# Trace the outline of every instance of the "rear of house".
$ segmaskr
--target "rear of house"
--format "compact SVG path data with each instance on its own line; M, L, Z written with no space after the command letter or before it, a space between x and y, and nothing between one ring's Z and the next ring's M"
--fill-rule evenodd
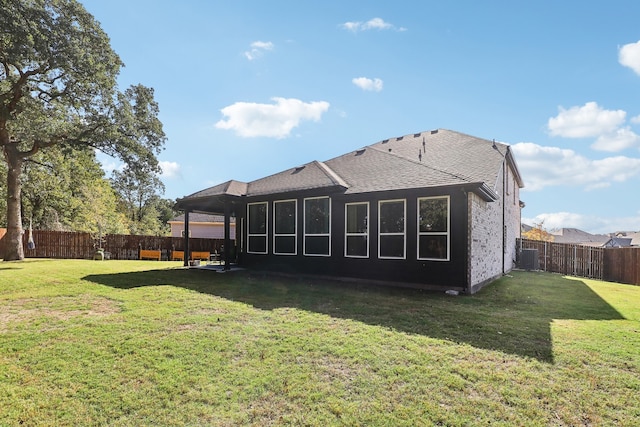
M439 129L384 140L324 162L315 161L248 183L230 181L180 199L176 204L187 212L223 213L236 218L237 263L250 268L296 274L326 275L431 289L452 289L472 293L514 267L515 241L520 232L520 209L519 191L523 184L512 154L507 145L451 131Z

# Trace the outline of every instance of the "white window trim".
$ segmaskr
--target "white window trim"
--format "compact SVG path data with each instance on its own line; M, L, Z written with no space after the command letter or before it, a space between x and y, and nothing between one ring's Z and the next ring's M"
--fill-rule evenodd
M330 197L326 196L320 196L318 197L311 197L303 199L303 252L304 256L321 257L331 257L332 239L331 233L332 227L332 201ZM329 199L329 233L313 234L307 234L306 229L306 200L316 200L319 199ZM306 250L306 237L325 237L328 236L328 254L308 254Z
M450 195L444 196L422 197L417 199L417 225L416 229L417 233L416 251L417 259L422 260L446 262L450 261L450 234L451 230L450 223L451 218L450 199ZM420 202L423 200L432 200L435 199L447 199L447 232L420 232ZM446 258L420 258L420 235L446 235L447 239L447 253Z
M273 253L276 255L297 255L297 241L298 219L297 199L289 199L285 200L279 200L273 202L273 212L274 210L273 219ZM276 231L276 219L277 215L276 206L279 203L288 203L290 202L294 202L295 209L294 210L294 234L281 234L283 233L277 234ZM291 237L294 237L294 253L284 253L276 252L276 237Z
M407 240L406 236L407 224L406 205L407 207L406 199L392 199L388 200L380 200L378 203L378 259L406 259L407 253ZM381 233L381 205L387 203L393 203L396 202L403 202L404 228L402 233ZM393 235L399 236L399 235L403 236L404 245L402 257L397 257L381 256L381 245L380 241L382 236L395 236Z
M269 202L255 202L253 203L248 203L247 206L247 253L254 254L268 254L268 226ZM255 205L262 205L266 205L266 209L265 214L266 215L265 222L265 229L266 229L264 234L250 234L250 220L251 222L250 213L250 206ZM250 237L265 237L265 252L251 251L250 248Z
M344 256L347 258L370 258L370 228L369 224L370 212L370 202L353 202L351 203L345 203L345 233ZM366 205L367 209L367 228L365 233L348 233L347 229L348 225L348 206L352 206L354 205ZM366 236L367 242L366 255L348 255L347 252L348 247L347 246L348 237L352 237L353 236Z

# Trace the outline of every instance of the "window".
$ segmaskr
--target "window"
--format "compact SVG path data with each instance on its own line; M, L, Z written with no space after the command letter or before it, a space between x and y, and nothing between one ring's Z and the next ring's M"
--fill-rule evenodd
M181 230L181 237L185 238L185 230ZM189 230L188 235L189 239L190 238L192 237L192 233L191 230Z
M304 254L314 256L330 256L330 232L331 228L330 213L331 204L329 197L320 197L318 198L309 198L304 200Z
M436 260L449 261L450 215L450 200L448 196L444 197L418 198L418 259L425 260Z
M365 258L369 256L368 228L369 206L367 201L362 203L349 203L345 205L345 257L363 257Z
M286 200L284 201L276 201L273 206L274 210L273 214L274 220L274 242L273 253L280 255L295 255L297 252L297 200Z
M394 258L405 259L405 222L406 204L405 200L379 201L379 258Z
M267 202L262 202L258 203L251 203L247 205L248 229L248 242L247 253L267 254L267 214L268 206Z

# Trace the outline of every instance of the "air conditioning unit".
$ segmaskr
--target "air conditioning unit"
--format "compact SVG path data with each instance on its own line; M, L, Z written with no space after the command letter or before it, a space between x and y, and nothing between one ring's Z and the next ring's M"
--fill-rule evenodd
M539 266L538 249L522 249L520 257L520 268L526 270L539 270Z

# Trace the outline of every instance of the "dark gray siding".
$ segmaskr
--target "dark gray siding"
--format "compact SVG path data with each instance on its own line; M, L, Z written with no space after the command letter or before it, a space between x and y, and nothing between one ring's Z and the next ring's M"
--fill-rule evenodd
M467 218L468 220L466 194L461 187L393 191L350 195L339 193L329 195L332 201L331 208L331 257L303 256L303 205L305 197L317 197L325 195L311 192L252 198L246 202L269 202L268 234L268 254L253 254L243 253L240 258L241 264L249 268L292 274L307 274L382 281L400 285L429 288L447 288L467 289ZM450 261L426 261L417 259L417 199L421 197L450 196ZM406 259L378 259L378 201L395 199L406 199ZM297 255L273 255L273 200L297 199L298 203ZM369 258L349 258L344 256L345 234L345 203L370 202L369 233ZM245 209L242 215L247 215Z

